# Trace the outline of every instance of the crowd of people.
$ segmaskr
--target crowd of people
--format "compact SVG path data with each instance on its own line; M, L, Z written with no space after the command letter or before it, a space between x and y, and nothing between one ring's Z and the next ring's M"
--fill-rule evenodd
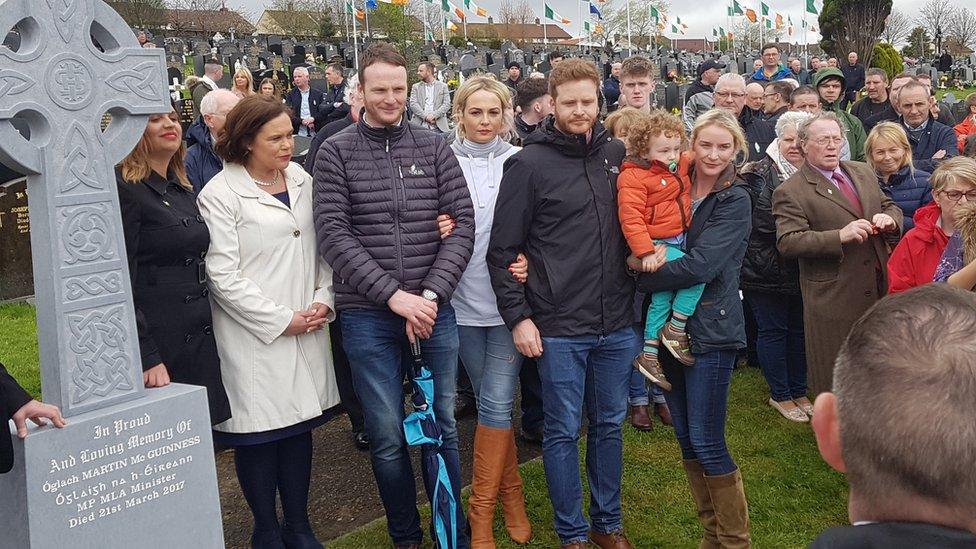
M920 539L916 546L964 547L976 543L971 465L976 439L965 408L976 392L969 352L976 269L976 160L962 154L976 137L976 94L966 99L970 114L953 129L946 124L927 77L863 69L852 52L846 65L783 63L776 45L765 46L754 73L745 79L714 59L702 63L679 116L654 107L655 71L649 60L635 55L613 65L606 80L583 59L553 58L551 74L523 77L517 64L500 76L471 76L452 94L427 61L415 68L420 81L409 87L407 61L391 44L374 43L364 51L355 76L330 65L328 93L309 88L307 70L296 69L286 98L240 69L230 90L217 89L219 66L208 66L193 95L200 116L184 137L176 111L152 116L140 142L116 170L146 387L186 382L207 387L215 443L232 448L240 487L254 516L253 548L320 547L307 518L313 429L345 409L358 447L367 449L394 546L417 548L424 537L404 430L404 379L417 344L433 377L433 409L443 442L438 450L459 503L461 478L454 404L462 368L478 401L471 497L455 516L459 547L494 548L494 507L501 506L508 537L523 544L533 536L517 462L515 396L522 393L524 435L539 430L555 532L564 548L631 548L622 521L623 423L650 430L653 416L673 428L703 534L701 547L748 547L751 543L746 488L725 436L729 389L740 351L753 346L768 385L770 408L790 422L812 422L826 463L850 476L852 522L871 526L830 530L813 543L817 547L854 547L864 540ZM14 418L59 416L11 388L1 395ZM584 516L578 445L585 414L589 513ZM942 418L931 431L911 427L924 402ZM292 162L295 135L313 137L304 167Z

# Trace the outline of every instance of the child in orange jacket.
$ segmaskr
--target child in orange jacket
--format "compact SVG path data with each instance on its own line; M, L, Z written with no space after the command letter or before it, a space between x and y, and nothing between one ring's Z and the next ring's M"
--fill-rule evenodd
M684 127L678 117L662 111L657 111L637 121L629 128L628 141L632 156L625 158L618 181L618 204L621 227L632 253L646 264L650 263L658 245L666 247L666 260L672 261L685 255L682 249L691 217L690 181L686 169L679 170L682 149L685 141ZM703 292L704 283L689 288L652 294L645 325L643 350L634 361L634 366L646 377L667 391L672 387L665 377L657 356L659 343L664 345L681 363L689 366L695 364L685 327L687 320L694 312Z

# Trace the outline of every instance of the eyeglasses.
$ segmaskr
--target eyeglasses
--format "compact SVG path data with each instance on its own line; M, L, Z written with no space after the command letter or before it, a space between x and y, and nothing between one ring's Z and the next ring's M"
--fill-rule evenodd
M837 145L838 146L844 143L845 139L843 137L835 136L825 136L812 141L812 143L822 147L826 146L829 144Z
M739 98L743 98L746 94L743 92L714 92L713 96L721 98L726 99L730 97Z
M779 95L778 93L771 93L767 94L763 94L762 97L764 98L768 98L775 97Z
M966 192L958 191L942 191L943 194L953 202L958 202L965 195L967 202L976 202L976 190Z

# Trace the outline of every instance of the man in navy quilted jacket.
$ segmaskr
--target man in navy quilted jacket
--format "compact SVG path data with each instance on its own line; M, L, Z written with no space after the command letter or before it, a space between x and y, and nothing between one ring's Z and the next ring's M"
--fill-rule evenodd
M422 529L416 505L415 482L403 429L403 367L410 352L408 342L421 341L422 353L434 378L434 412L444 440L441 449L457 503L458 549L468 548L460 493L461 482L454 409L458 355L458 331L450 299L471 256L474 242L474 211L466 183L457 160L441 134L409 124L403 115L408 93L406 60L392 45L376 42L362 54L358 90L363 95L364 113L357 122L324 141L317 155L314 168L314 213L321 255L332 267L337 310L341 316L343 341L352 369L353 384L363 406L374 475L386 512L388 531L396 547L415 548L422 542ZM450 215L457 223L450 235L441 240L436 219L441 212Z

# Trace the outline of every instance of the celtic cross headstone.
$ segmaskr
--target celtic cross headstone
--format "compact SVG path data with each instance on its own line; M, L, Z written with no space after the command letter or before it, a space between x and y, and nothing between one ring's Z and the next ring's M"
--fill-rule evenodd
M176 384L151 391L144 390L139 345L114 169L140 140L150 114L169 112L170 106L163 49L141 49L125 21L101 0L0 0L0 35L16 27L22 39L16 51L0 46L0 162L26 175L43 399L60 407L70 423L65 429L35 428L25 441L15 444L16 469L0 478L0 547L222 547L219 504L205 389ZM13 117L28 121L30 140L20 137L9 121ZM175 527L152 534L162 518ZM104 114L110 114L111 123L102 129Z

